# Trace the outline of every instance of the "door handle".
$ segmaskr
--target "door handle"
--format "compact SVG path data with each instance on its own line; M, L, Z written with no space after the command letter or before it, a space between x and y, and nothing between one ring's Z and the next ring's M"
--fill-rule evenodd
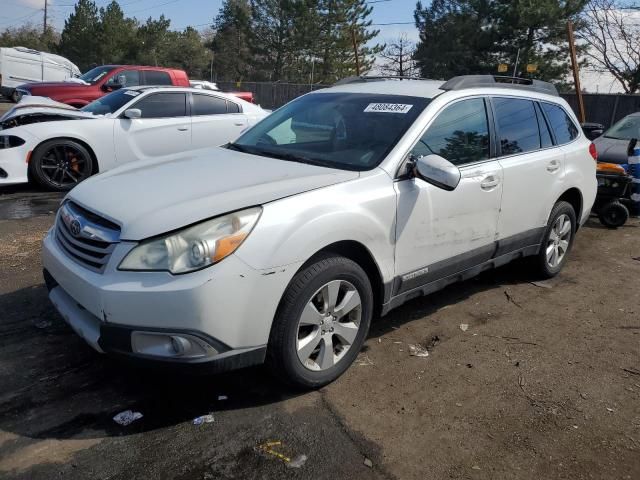
M188 131L188 127L178 127L178 131Z
M499 178L492 175L490 175L483 180L480 185L483 190L490 190L496 187L499 183Z
M234 125L237 126L243 126L246 125L242 122L235 122Z
M560 162L557 160L553 160L551 161L550 161L546 168L548 172L553 173L557 171L560 167Z

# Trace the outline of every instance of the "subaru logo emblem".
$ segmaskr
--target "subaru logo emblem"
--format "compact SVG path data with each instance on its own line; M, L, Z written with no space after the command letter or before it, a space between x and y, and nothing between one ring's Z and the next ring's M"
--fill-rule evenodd
M72 235L77 237L81 232L81 227L80 223L77 219L73 219L70 223L69 227L72 234Z

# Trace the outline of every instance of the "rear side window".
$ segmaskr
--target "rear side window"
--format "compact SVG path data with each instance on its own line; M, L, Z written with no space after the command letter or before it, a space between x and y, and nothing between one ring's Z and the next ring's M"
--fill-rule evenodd
M456 166L488 159L489 155L489 139L487 115L484 99L475 98L457 102L445 108L434 121L413 149L412 154L419 157L431 154L436 154L448 160Z
M502 98L495 98L493 100L501 147L502 155L509 155L537 150L540 149L540 134L533 101L524 99Z
M239 105L231 101L227 101L227 106L229 114L230 113L240 113L240 109Z
M146 70L144 73L145 85L172 85L171 76L166 72L161 71Z
M542 102L541 105L546 115L557 144L564 144L570 142L578 136L578 129L563 108L557 105Z
M227 114L227 102L223 99L212 95L194 94L193 97L193 116L224 114Z
M150 95L136 103L132 108L140 109L142 113L142 118L157 118L180 117L186 116L186 93L156 93Z

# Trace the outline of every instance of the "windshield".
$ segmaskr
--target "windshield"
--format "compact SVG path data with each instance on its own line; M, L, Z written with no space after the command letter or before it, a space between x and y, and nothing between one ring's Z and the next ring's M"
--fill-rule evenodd
M385 157L428 104L429 99L419 97L371 94L343 93L316 93L301 97L284 106L260 122L227 147L249 153L336 168L361 171L375 168Z
M640 138L640 116L627 116L615 124L604 133L604 137L625 140L630 140L633 138Z
M88 83L93 84L97 83L101 79L116 67L109 66L99 66L101 67L96 67L90 70L79 77L82 80Z
M118 110L137 96L141 94L140 91L128 89L120 89L104 96L90 103L81 109L83 111L92 113L98 115L113 113Z

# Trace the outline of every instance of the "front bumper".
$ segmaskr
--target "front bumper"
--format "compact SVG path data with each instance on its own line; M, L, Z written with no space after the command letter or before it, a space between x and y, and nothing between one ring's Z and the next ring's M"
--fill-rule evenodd
M97 351L138 359L146 363L150 361L176 364L205 365L216 371L238 368L263 362L272 321L280 299L291 277L298 268L294 265L268 274L251 268L234 255L207 269L184 275L173 275L162 272L119 272L116 267L135 244L131 242L123 242L117 245L103 274L90 271L68 257L57 243L54 232L50 230L43 243L43 264L50 298L67 323ZM179 355L160 356L143 354L136 344L136 335L183 336L198 343L208 353L200 358L183 358Z
M22 146L4 149L0 149L0 185L6 185L24 183L28 182L28 165L27 160L29 152L29 141Z

